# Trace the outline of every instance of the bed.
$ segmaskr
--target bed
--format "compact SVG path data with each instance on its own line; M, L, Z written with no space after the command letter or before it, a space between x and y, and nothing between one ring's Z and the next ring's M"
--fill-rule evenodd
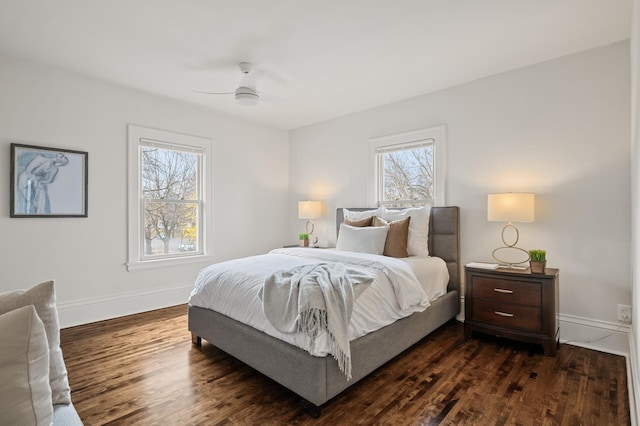
M213 310L189 304L188 311L188 328L192 335L192 343L200 347L202 338L302 397L305 407L311 416L318 417L322 405L456 316L460 310L459 219L459 207L432 207L429 214L428 237L429 255L443 259L449 276L446 293L434 300L426 310L414 313L380 329L350 341L352 377L349 381L333 356L314 356L302 349ZM336 224L338 231L344 219L344 210L340 208L336 213ZM371 208L347 209L351 212L365 212Z

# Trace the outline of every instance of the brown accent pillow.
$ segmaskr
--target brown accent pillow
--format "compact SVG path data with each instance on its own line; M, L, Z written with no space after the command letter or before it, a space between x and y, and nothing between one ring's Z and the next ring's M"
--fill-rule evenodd
M343 223L344 223L351 226L358 227L365 227L372 226L372 225L374 218L373 216L371 217L357 220L353 220L346 218L344 219Z
M373 219L373 226L384 226L388 224L390 226L385 243L383 255L391 257L401 258L408 257L407 245L408 239L409 224L411 217L409 216L403 219L390 222L380 217L374 216Z

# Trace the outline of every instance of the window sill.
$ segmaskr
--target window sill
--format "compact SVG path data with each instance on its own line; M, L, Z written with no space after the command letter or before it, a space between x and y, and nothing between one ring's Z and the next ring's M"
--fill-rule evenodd
M130 262L126 263L127 270L130 272L140 270L156 269L163 267L179 266L200 263L212 263L214 260L213 256L209 255L197 255L199 256L194 256L175 258L169 258Z

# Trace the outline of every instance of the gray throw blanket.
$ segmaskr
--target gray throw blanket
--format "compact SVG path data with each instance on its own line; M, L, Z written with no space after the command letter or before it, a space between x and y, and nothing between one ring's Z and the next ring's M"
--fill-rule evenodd
M354 285L373 282L373 277L357 270L345 267L342 263L318 263L320 264L304 265L288 270L276 271L266 279L264 285L259 294L262 301L265 316L276 329L285 333L303 332L310 337L310 346L315 340L324 330L328 332L330 351L337 361L339 367L350 380L351 376L351 361L348 328L353 308Z

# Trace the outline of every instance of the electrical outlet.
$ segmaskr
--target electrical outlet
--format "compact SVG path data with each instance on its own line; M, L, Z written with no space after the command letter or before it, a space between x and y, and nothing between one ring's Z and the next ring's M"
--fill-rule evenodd
M627 305L623 305L619 304L618 306L617 304L617 317L618 321L624 322L627 323L631 323L631 306Z

